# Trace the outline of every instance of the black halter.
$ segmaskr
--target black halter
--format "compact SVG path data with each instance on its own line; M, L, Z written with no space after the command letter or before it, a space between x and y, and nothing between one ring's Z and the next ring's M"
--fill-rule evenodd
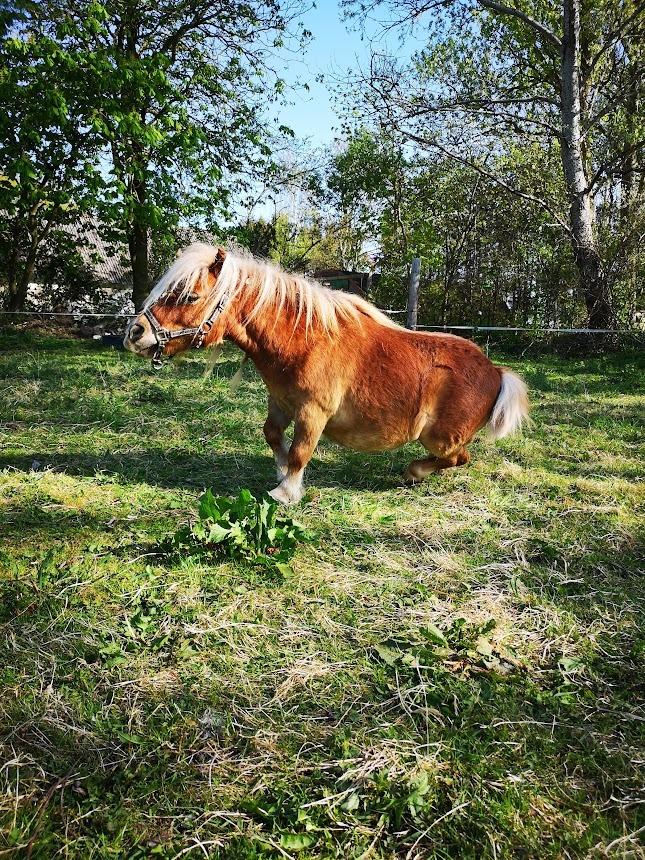
M197 349L202 347L205 338L210 331L216 318L221 314L226 305L228 297L225 293L220 299L208 317L202 321L198 327L185 328L177 330L169 330L161 326L149 307L145 308L142 315L148 320L157 343L156 349L152 359L152 366L154 370L159 370L163 364L163 352L167 343L174 339L187 336L193 338L192 346Z

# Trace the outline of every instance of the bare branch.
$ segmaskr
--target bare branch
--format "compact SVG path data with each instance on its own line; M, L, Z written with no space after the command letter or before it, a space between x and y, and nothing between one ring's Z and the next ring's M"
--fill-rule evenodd
M589 181L587 191L591 192L594 188L613 166L645 147L645 139L642 139L625 148L600 164Z
M504 5L493 0L478 0L479 4L487 9L495 11L501 14L516 17L528 25L548 42L559 50L562 50L562 42L547 26L541 23L517 8Z

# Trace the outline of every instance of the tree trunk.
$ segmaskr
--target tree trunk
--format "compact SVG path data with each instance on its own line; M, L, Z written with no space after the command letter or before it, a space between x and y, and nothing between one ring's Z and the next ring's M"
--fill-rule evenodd
M21 297L20 294L19 285L15 282L9 284L9 290L7 296L6 309L11 312L20 311L24 309L24 304L26 296Z
M7 310L17 310L14 306L16 299L19 255L20 251L22 226L18 218L15 219L12 231L12 243L7 265L7 276L6 280L7 286L7 292L5 302L5 306Z
M33 227L30 243L24 263L21 270L19 264L19 252L16 248L10 263L9 291L7 305L8 311L23 311L27 297L29 285L31 281L35 267L38 248L49 232L49 221L40 237Z
M607 328L611 326L613 316L608 294L606 277L594 233L594 201L588 185L583 152L583 140L581 120L582 108L580 73L580 0L564 0L564 28L561 61L561 113L562 133L560 141L563 169L570 202L570 221L573 251L581 290L585 298L589 326L593 328Z
M22 310L18 305L18 294L17 296L18 286L15 279L15 274L9 274L7 280L7 290L4 305L5 303L5 309L9 311Z
M128 242L130 255L133 285L132 298L136 311L141 310L150 291L148 275L148 231L146 227L136 224L132 224L128 233Z
M35 258L36 256L34 248L34 253L30 253L21 273L20 278L13 293L10 294L9 307L8 309L12 311L22 311L24 309L29 287L35 266Z

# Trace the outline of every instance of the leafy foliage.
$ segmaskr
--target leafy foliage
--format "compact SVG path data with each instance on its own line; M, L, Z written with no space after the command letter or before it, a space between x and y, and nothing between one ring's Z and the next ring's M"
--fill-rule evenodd
M457 617L445 631L431 623L418 629L415 639L394 637L376 646L376 653L390 667L398 666L416 670L437 665L452 671L458 668L464 674L485 669L505 673L518 664L517 659L509 649L496 642L492 634L498 624L493 617L481 623L474 623L463 617Z
M353 215L346 211L327 219L314 211L308 212L294 223L283 212L269 222L262 219L250 220L233 231L236 241L257 255L271 259L287 270L308 271L330 268L340 268L352 270L363 270L372 264L364 246L368 233L363 225L359 223L362 212L356 209Z
M91 126L90 117L95 108L93 103L98 83L87 54L66 49L55 36L33 28L8 13L0 19L0 98L3 108L0 112L0 209L3 213L0 229L0 283L6 287L6 302L10 309L21 309L44 242L59 242L66 226L77 222L104 185L98 166L99 138ZM94 19L90 9L86 26L91 27Z
M404 308L407 298L407 267L413 257L420 256L422 264L419 312L421 324L448 325L460 322L487 325L575 325L585 314L583 299L578 290L569 245L545 213L511 196L501 196L494 182L449 159L404 150L396 139L362 128L348 138L344 149L332 160L328 180L340 211L350 204L358 214L373 245L378 248L379 277L374 282L373 299L383 307ZM536 186L549 183L550 194L558 193L548 177L553 173L552 158L537 147L512 151L498 159L497 168L510 181L519 174Z
M360 18L368 6L380 8L387 32L398 26L403 34L413 20L422 46L408 61L375 50L367 72L353 72L353 89L344 88L349 148L363 165L358 174L365 191L387 202L399 243L408 246L408 256L426 248L411 241L412 232L393 196L395 171L385 171L390 187L378 174L384 162L368 154L359 126L368 126L380 143L377 153L403 151L416 168L425 156L435 163L451 160L473 188L477 176L490 208L502 208L499 226L523 243L524 210L531 210L532 233L525 275L526 281L539 276L542 253L551 242L567 245L564 268L573 264L579 276L554 294L560 299L573 289L583 301L580 318L603 329L616 317L628 323L641 290L643 255L633 240L642 234L645 211L644 161L642 47L645 15L637 3L596 0L548 4L535 0L521 4L455 0L429 5L419 0L368 3L346 0L345 9ZM470 285L479 271L480 237L467 235L466 244L474 249L475 260L461 260L460 269ZM497 230L482 240L490 245L508 239ZM450 209L452 198L441 194L439 204ZM477 222L482 208L487 216L487 206L476 206ZM413 192L406 190L406 204L414 199ZM631 289L632 299L625 303L625 293ZM352 163L340 164L345 174Z
M281 511L277 503L268 496L257 500L248 489L242 489L236 498L215 495L209 488L199 499L198 516L196 520L180 528L168 542L168 546L175 552L185 555L195 555L215 560L225 557L261 566L270 571L285 575L290 573L289 562L301 541L312 541L312 535L291 517Z
M65 205L94 193L93 203L109 240L127 241L132 266L134 302L138 307L149 290L148 244L153 229L157 243L169 237L181 219L215 224L228 209L232 189L245 190L270 157L263 106L281 97L284 83L270 65L270 55L284 40L293 15L288 0L225 0L215 5L209 0L141 0L85 0L72 4L59 0L45 0L37 4L25 3L23 13L8 20L1 48L0 96L11 109L0 121L0 185L20 200L24 212L44 217L52 207L18 192L44 185L46 201L55 193ZM31 256L47 234L37 237ZM35 235L25 227L25 241Z

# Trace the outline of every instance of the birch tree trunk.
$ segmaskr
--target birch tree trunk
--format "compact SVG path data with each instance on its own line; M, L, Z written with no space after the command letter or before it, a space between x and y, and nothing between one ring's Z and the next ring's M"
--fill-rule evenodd
M608 296L606 277L595 237L594 201L591 193L583 154L582 115L583 106L581 92L580 69L580 0L563 0L563 21L564 27L561 56L561 110L562 132L560 140L561 156L565 180L570 202L570 220L573 250L581 290L584 296L588 315L588 325L592 328L608 328L612 322L612 311Z

